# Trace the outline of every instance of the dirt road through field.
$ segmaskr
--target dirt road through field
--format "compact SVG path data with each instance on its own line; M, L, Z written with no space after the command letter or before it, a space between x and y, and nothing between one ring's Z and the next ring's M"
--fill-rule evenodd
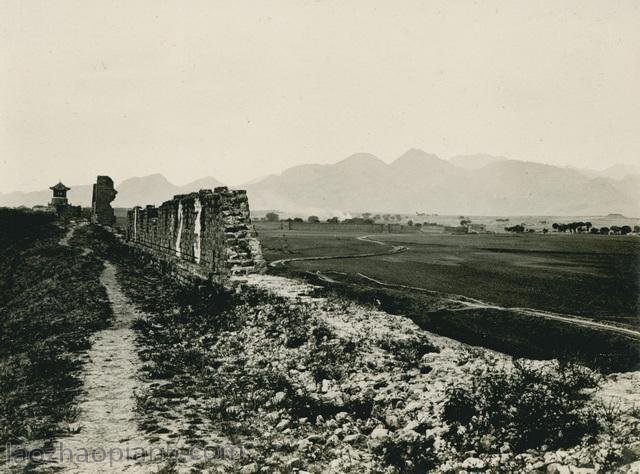
M384 246L390 246L391 249L381 252L373 252L358 254L324 256L302 257L291 258L275 260L269 263L269 267L275 267L282 266L290 262L303 261L311 261L324 260L339 259L360 258L378 256L396 254L407 250L408 248L404 246L393 246L384 242L378 241L370 238L370 235L356 237L357 240L365 241Z
M477 299L470 298L460 295L441 294L445 300L465 306L459 310L472 309L492 309L500 311L506 311L529 315L535 317L541 317L547 319L565 322L571 324L613 332L640 339L640 331L598 322L587 319L579 316L556 313L528 308L514 307L506 307L490 304ZM441 293L424 288L385 282L358 272L359 276L378 285L388 287L405 289L433 294L439 294Z

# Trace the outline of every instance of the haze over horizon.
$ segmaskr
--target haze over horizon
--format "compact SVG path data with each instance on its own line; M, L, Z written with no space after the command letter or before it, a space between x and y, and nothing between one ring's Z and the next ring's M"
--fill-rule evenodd
M0 3L0 98L0 185L3 192L39 190L61 178L67 184L92 183L97 174L109 174L115 181L159 172L178 185L209 175L235 186L300 164L337 162L356 152L369 152L389 163L413 146L446 159L455 155L484 153L561 166L602 169L618 163L638 164L640 157L640 3L632 1L502 2L332 2L150 2L20 2L11 0Z

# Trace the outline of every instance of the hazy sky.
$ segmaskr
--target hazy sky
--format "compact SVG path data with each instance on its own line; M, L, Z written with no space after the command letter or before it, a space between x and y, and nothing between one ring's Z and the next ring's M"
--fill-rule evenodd
M0 191L31 190L49 186L59 178L68 184L92 182L97 174L110 174L116 182L129 177L161 172L178 185L208 174L233 185L298 164L335 162L357 151L368 151L389 162L411 146L443 156L481 152L555 164L602 168L617 162L640 163L640 2L636 0L566 1L262 1L87 1L0 1Z

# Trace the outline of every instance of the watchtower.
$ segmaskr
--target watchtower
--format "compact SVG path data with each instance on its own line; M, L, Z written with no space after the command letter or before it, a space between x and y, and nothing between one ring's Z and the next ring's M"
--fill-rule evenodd
M50 204L53 207L64 206L68 205L67 192L70 188L64 185L64 184L60 182L55 185L49 188L53 191L53 195Z

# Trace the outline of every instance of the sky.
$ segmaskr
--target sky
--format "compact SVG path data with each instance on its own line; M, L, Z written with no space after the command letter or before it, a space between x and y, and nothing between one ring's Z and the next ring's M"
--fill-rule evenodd
M270 1L56 0L0 0L0 192L43 189L60 179L67 184L92 183L97 174L108 174L116 181L159 172L178 185L208 175L234 186L303 163L334 163L356 152L370 152L389 162L410 148L419 148L445 158L459 154L486 153L559 165L603 169L615 163L640 163L640 7L637 0L389 1Z

